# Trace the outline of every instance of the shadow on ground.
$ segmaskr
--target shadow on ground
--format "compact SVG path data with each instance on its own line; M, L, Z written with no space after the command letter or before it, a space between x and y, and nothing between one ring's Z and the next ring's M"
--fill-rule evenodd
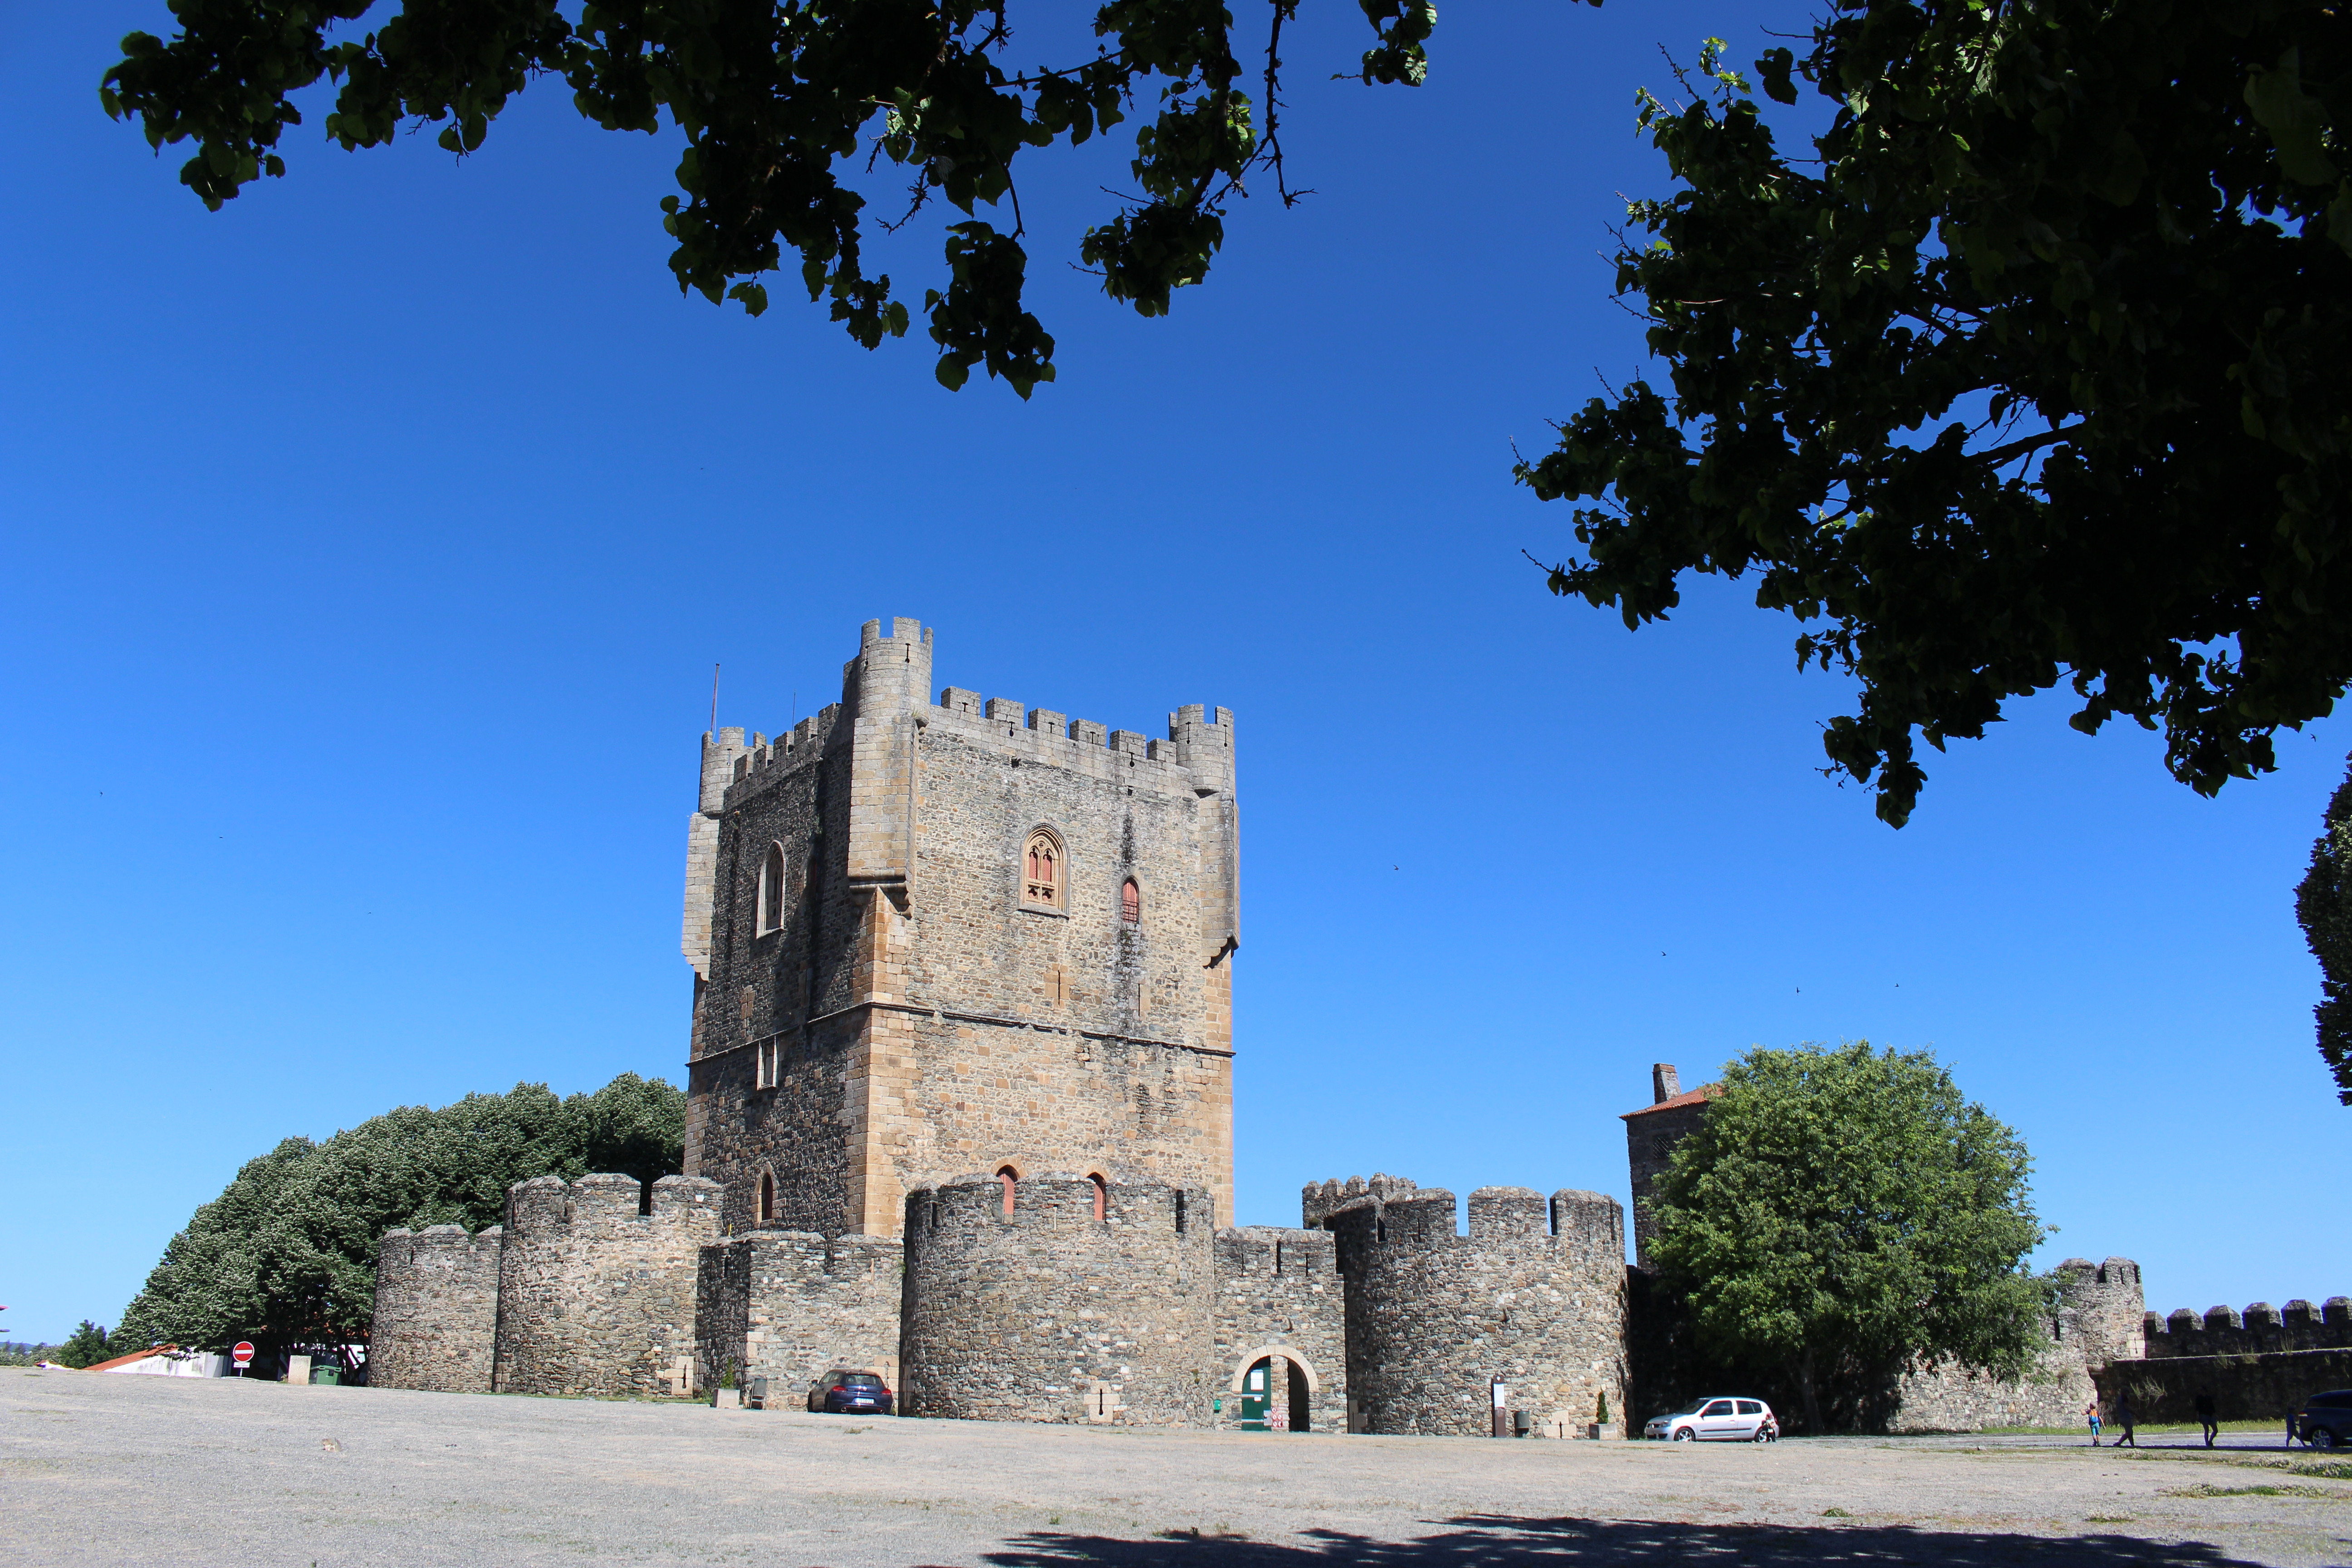
M1212 1534L1177 1534L1142 1541L1044 1532L1031 1533L982 1556L999 1568L1071 1568L1094 1563L1123 1568L1310 1568L1343 1563L1354 1568L1463 1568L1532 1564L1576 1568L1686 1568L1697 1563L1719 1568L1780 1568L1784 1565L1931 1563L1939 1568L2221 1568L2244 1562L2199 1542L2158 1542L2108 1534L2051 1539L2024 1535L1872 1527L1710 1526L1637 1521L1471 1516L1443 1521L1449 1528L1405 1542L1386 1542L1332 1531L1310 1531L1280 1544Z

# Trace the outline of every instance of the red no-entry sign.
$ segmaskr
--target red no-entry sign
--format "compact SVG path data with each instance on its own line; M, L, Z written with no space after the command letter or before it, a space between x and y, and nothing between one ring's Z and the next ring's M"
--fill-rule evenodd
M254 1358L255 1347L248 1342L238 1342L232 1349L232 1357L236 1365L242 1367L250 1363Z

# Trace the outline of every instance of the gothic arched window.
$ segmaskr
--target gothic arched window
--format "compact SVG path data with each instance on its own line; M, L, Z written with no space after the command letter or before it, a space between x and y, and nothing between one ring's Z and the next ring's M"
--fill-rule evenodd
M1108 1199L1107 1182L1100 1173L1090 1173L1088 1179L1092 1186L1093 1217L1097 1222L1105 1221L1108 1216Z
M1019 1174L1013 1167L1007 1165L1000 1168L996 1174L1002 1185L1003 1214L1010 1217L1014 1212L1015 1186Z
M781 844L772 844L761 863L757 895L757 932L763 936L778 930L783 925L786 874L785 853Z
M1121 917L1124 922L1129 924L1140 924L1140 897L1139 886L1132 878L1124 882L1121 891Z
M1058 910L1063 907L1066 875L1066 857L1061 840L1047 828L1034 829L1025 842L1023 858L1022 902L1035 907Z
M771 1223L775 1218L774 1184L772 1173L763 1173L761 1178L759 1196L759 1216L761 1223Z

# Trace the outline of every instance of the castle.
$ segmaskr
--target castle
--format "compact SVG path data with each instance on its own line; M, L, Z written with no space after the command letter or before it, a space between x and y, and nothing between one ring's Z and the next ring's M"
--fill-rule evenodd
M1625 1262L1623 1214L1601 1193L1481 1187L1458 1234L1454 1194L1384 1175L1307 1187L1298 1227L1233 1226L1232 968L1240 941L1234 716L1196 705L1169 714L1165 740L932 682L932 631L903 619L866 624L839 701L773 738L729 728L704 736L687 860L682 951L694 968L684 1173L647 1184L613 1174L519 1183L499 1227L390 1232L380 1256L370 1381L383 1387L612 1395L688 1393L735 1371L790 1404L835 1366L881 1372L908 1415L1333 1431L1584 1436L1681 1392L1674 1334ZM1906 1384L1901 1408L1912 1425L1970 1426L2077 1412L2098 1367L2147 1352L2137 1266L2068 1263L2070 1285L2042 1372L2017 1384L1932 1372ZM1626 1118L1636 1201L1705 1106L1657 1068L1653 1105ZM2346 1324L2336 1300L2305 1337Z

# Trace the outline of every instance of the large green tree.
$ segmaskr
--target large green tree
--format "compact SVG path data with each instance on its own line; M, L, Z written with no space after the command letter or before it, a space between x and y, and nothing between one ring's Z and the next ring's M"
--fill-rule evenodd
M1826 1431L1825 1406L1855 1411L1906 1367L1948 1361L2007 1376L2022 1372L2042 1329L2050 1290L2022 1265L2044 1235L2030 1201L2028 1152L2013 1131L1966 1098L1929 1053L1876 1052L1864 1043L1754 1050L1732 1065L1696 1131L1677 1146L1648 1204L1657 1230L1652 1254L1660 1287L1688 1317L1703 1350L1717 1362L1782 1369L1801 1395L1809 1431Z
M2273 767L2273 733L2329 712L2352 670L2352 13L2336 0L1828 0L1807 49L1769 51L1755 68L1768 97L1793 106L1809 88L1826 124L1788 150L1712 41L1675 104L1643 94L1639 117L1673 172L1672 194L1632 203L1616 285L1642 310L1667 385L1636 377L1568 418L1556 448L1518 470L1541 498L1575 500L1576 552L1550 574L1553 591L1618 609L1630 627L1668 615L1685 573L1755 574L1757 604L1803 622L1796 658L1857 679L1857 708L1826 727L1829 769L1875 784L1877 815L1900 826L1926 779L1914 742L1979 737L2012 700L2068 683L2086 733L2119 715L2165 733L2169 771L2201 793Z
M1013 170L1024 150L1078 145L1124 121L1140 98L1157 106L1133 134L1135 194L1077 239L1076 253L1111 296L1148 316L1166 313L1173 289L1202 280L1223 241L1225 209L1255 171L1287 202L1278 126L1282 29L1299 0L1269 0L1245 42L1221 0L1109 0L1092 15L1093 49L1063 63L1018 62L1006 0L593 0L570 16L547 0L171 0L181 31L170 40L133 32L100 87L108 113L139 118L152 145L194 141L180 179L214 209L257 178L286 174L281 134L302 120L293 97L325 77L340 83L323 132L345 149L383 144L417 123L443 123L439 144L456 154L475 152L510 98L536 78L561 77L581 113L606 130L657 132L666 120L685 135L675 193L660 201L678 286L760 312L768 303L763 278L798 253L800 282L866 348L908 331L909 312L887 275L867 277L863 261L866 195L843 180L884 161L901 224L936 197L964 216L946 226L944 286L924 293L940 382L956 388L978 363L1021 393L1054 377L1053 340L1022 303L1027 262ZM1435 13L1431 0L1358 0L1373 35L1358 73L1365 83L1420 83ZM980 205L1011 212L1009 232L976 216Z
M2310 868L2297 892L2297 914L2323 974L2323 996L2315 1010L2318 1049L2339 1088L2339 1101L2352 1106L2352 773L2326 805L2321 835L2314 846Z
M630 1073L591 1093L559 1099L543 1085L522 1084L506 1094L476 1094L440 1109L403 1107L320 1142L293 1137L242 1166L220 1196L201 1207L170 1244L113 1336L121 1344L169 1341L219 1352L242 1338L273 1351L287 1344L364 1342L372 1323L376 1254L381 1237L392 1227L454 1224L475 1229L501 1221L507 1186L546 1173L571 1179L593 1172L618 1172L649 1182L681 1169L685 1096L670 1085Z

